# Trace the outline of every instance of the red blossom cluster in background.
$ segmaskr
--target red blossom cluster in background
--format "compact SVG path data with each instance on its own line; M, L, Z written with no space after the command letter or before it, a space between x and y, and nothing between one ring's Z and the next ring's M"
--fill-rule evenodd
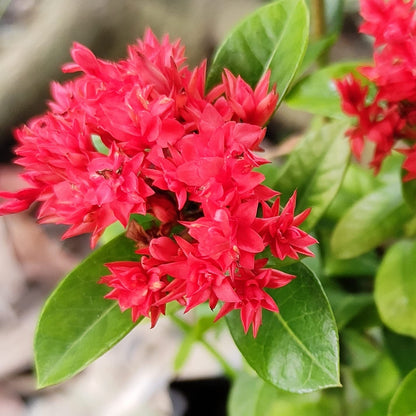
M191 71L185 64L184 49L179 42L171 43L166 35L160 42L149 29L143 39L129 47L127 60L112 62L97 59L90 50L79 44L74 45L71 52L74 63L64 65L64 72L84 72L80 76L62 85L53 82L49 111L16 131L18 164L24 167L23 177L31 186L16 193L1 192L0 196L7 199L0 207L0 215L25 210L35 201L39 202L38 222L71 225L63 238L92 232L91 245L95 245L106 228L117 220L128 229L128 236L137 242L138 261L107 263L111 274L100 279L113 289L106 297L118 301L122 311L131 308L134 321L141 316L149 316L153 327L168 302L175 300L184 305L186 311L206 301L214 308L220 300L223 304L216 319L235 309L240 309L242 322L246 333L251 325L255 336L261 322L262 308L278 312L277 305L264 289L286 285L294 276L267 267L267 257L259 255L267 248L280 259L312 254L308 247L317 241L298 227L309 211L295 216L295 193L282 210L278 197L271 207L268 201L279 193L261 184L265 177L252 169L268 162L254 153L265 135L264 126L276 107L278 96L274 89L269 92L269 72L264 75L254 90L244 81L225 70L220 85L205 93L206 62ZM152 214L159 222L147 231L131 219L131 214Z
M342 99L342 108L346 114L357 117L357 125L348 131L353 152L357 158L361 157L366 140L374 143L374 152L371 165L377 173L386 155L387 157L394 147L406 155L403 167L407 172L404 180L416 179L416 90L416 11L413 6L413 1L401 0L361 0L360 7L364 21L359 31L374 37L374 65L362 67L358 69L364 80L355 78L351 74L336 83ZM369 83L376 87L375 94L370 94Z

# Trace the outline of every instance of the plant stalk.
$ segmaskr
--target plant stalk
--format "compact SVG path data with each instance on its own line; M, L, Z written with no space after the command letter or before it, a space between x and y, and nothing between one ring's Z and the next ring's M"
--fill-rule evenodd
M205 339L201 333L197 338L198 342L200 342L211 354L218 361L222 368L224 373L231 381L235 379L236 373L232 367L224 358L219 351L215 348L207 341ZM191 332L193 329L192 325L187 323L173 314L169 316L177 326L187 333Z
M310 0L311 18L312 25L311 32L311 36L313 40L318 40L325 36L326 32L325 8L324 0Z
M315 41L322 39L326 34L327 26L326 28L325 8L325 4L324 0L310 0L311 23L311 39ZM319 67L325 66L328 62L328 53L324 52L320 57L319 55L317 62Z

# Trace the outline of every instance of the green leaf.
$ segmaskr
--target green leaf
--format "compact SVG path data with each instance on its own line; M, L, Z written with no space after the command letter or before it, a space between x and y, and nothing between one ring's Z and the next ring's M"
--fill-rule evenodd
M363 370L354 371L353 376L355 383L362 393L368 398L379 400L388 397L393 394L400 380L399 373L392 360L387 354L382 354L380 358L371 366Z
M409 180L411 181L402 182L402 188L403 196L406 202L413 210L414 211L416 211L416 180ZM404 176L405 172L404 170L402 176Z
M396 365L399 369L402 375L404 376L414 368L416 368L416 339L411 337L400 335L384 327L383 330L384 339L386 347L390 354Z
M132 322L130 312L121 313L117 302L104 299L104 295L109 292L108 287L97 283L101 276L108 274L108 270L103 264L119 260L137 260L138 256L134 252L134 242L123 236L119 236L93 253L68 275L61 282L48 299L41 313L35 335L34 348L38 386L43 387L60 382L76 374L122 339L136 324Z
M333 34L321 39L309 42L303 61L298 70L298 76L300 76L311 66L315 63L319 56L325 52L336 42L337 36Z
M94 147L97 151L98 152L102 154L107 155L109 154L109 149L103 142L100 136L96 134L92 134L91 137L92 143Z
M283 98L301 62L307 46L309 30L308 12L303 0L278 0L260 8L239 24L228 36L218 50L215 56L208 75L207 87L211 88L221 81L221 75L224 68L228 68L232 73L241 75L244 80L254 87L265 72L269 69L271 70L271 84L276 83L279 94L279 102Z
M234 340L246 360L258 374L262 378L276 387L293 392L308 392L332 386L339 386L339 379L338 336L335 321L327 299L317 278L303 263L298 263L283 269L287 272L298 276L291 283L284 287L269 292L279 307L281 313L263 312L263 322L255 339L250 332L246 335L242 328L239 312L235 311L227 315L227 322Z
M335 256L342 259L346 259L355 257L367 252L383 243L388 239L398 236L402 231L406 222L410 219L411 211L404 203L401 194L400 187L394 184L389 185L379 188L364 197L354 204L344 215L335 227L331 241L331 249Z
M325 217L337 222L348 209L356 202L363 197L367 195L383 184L380 178L372 173L370 169L366 168L355 163L350 163L345 174L339 191L326 212Z
M381 264L378 272L376 276L375 289L375 301L382 321L392 330L401 334L416 337L416 241L402 240L393 245L386 254Z
M344 119L348 117L342 111L340 103L340 98L337 90L335 86L334 80L342 77L350 73L357 74L356 67L363 63L355 62L347 62L343 63L337 63L316 71L311 74L300 81L291 89L290 93L286 96L285 101L288 106L294 109L306 111L314 114L339 119Z
M333 288L327 288L326 292L331 304L339 331L345 326L366 307L373 304L373 300L372 295L363 293L351 294L339 289Z
M104 232L100 238L100 244L104 245L119 235L125 232L125 227L118 221L117 221L107 227Z
M359 278L362 283L368 287L368 281L364 278L369 278L373 279L378 269L380 262L380 256L373 250L352 259L339 259L332 253L331 246L331 239L334 228L336 224L336 218L327 218L336 214L333 208L331 213L326 212L324 217L319 224L317 238L319 242L319 246L323 255L323 270L321 274L329 278L335 278L339 277L344 278ZM337 203L338 208L342 211L345 210ZM339 192L336 198L339 201ZM331 205L334 209L334 204ZM344 200L343 196L340 197ZM341 191L344 195L346 194Z
M351 277L374 276L378 268L379 263L379 259L375 251L371 251L353 259L339 259L332 256L326 257L324 270L326 275L332 277Z
M265 177L264 181L261 184L269 187L273 187L275 185L279 172L279 167L277 164L273 163L268 163L270 164L265 164L258 167L254 168L255 171L262 173Z
M371 337L366 334L362 334L355 330L351 329L344 329L341 334L341 344L344 350L343 353L344 359L351 368L358 370L363 370L375 364L381 356L380 348Z
M233 384L227 405L228 409L227 415L232 416L265 416L268 405L264 403L265 402L260 400L260 397L265 385L264 381L260 378L241 372L237 377Z
M384 398L376 401L373 401L370 405L370 407L366 409L363 413L360 413L360 416L375 416L386 415L388 410L389 400L389 398ZM369 401L364 398L364 400L363 401L368 403Z
M388 416L416 416L416 369L415 369L409 373L402 382L391 400L388 412Z
M260 378L244 373L240 373L236 379L231 390L228 405L228 416L310 416L337 415L341 413L340 403L336 396L331 397L321 392L315 392L303 394L290 393L276 388L265 382Z
M297 189L297 211L300 212L308 208L313 209L303 224L302 229L312 229L325 212L339 190L346 169L348 165L350 152L348 142L344 137L345 123L335 121L328 124L316 123L312 129L304 138L290 155L286 163L281 170L274 189L282 193L282 203L286 202L295 189Z

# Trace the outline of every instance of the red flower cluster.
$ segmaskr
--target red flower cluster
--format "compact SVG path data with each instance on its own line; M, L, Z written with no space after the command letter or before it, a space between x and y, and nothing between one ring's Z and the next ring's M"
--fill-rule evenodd
M374 66L359 67L359 71L367 81L365 86L358 80L351 75L336 82L338 90L341 95L343 111L349 115L357 117L357 126L348 131L353 153L360 159L366 139L374 144L374 153L371 165L377 173L384 158L389 155L398 141L403 139L409 142L408 148L400 149L407 157L403 166L409 172L404 179L408 180L416 178L416 147L414 143L416 135L416 11L413 6L413 1L401 0L361 0L361 14L365 22L360 26L360 31L374 37ZM370 94L368 85L371 82L376 88L375 94Z
M185 65L184 50L179 42L171 43L166 35L160 43L149 29L143 40L129 47L127 59L115 63L97 59L91 51L79 44L74 45L71 52L74 63L63 66L66 72L84 72L80 76L64 84L52 84L53 101L48 104L51 110L16 131L18 163L24 167L23 177L31 186L14 194L2 192L0 196L10 199L0 206L0 214L16 212L26 208L36 201L40 202L39 222L71 225L64 238L87 232L92 233L91 243L93 247L106 227L118 220L128 229L128 235L137 241L138 262L115 262L107 265L111 273L100 280L113 289L106 297L118 301L122 310L131 308L134 321L140 316L150 317L153 326L168 301L176 300L190 309L207 300L213 309L220 300L223 304L216 319L234 309L239 309L246 333L252 323L254 336L260 326L262 308L278 311L276 304L264 289L285 286L294 276L265 267L268 260L256 258L268 246L281 260L287 256L297 259L299 254L312 255L307 247L317 241L297 227L309 212L294 216L295 194L280 213L279 199L270 207L267 201L278 193L261 184L265 176L252 169L267 162L254 153L266 133L263 126L273 113L278 99L275 89L268 93L270 73L264 75L254 90L244 81L226 70L219 85L205 94L206 63L192 70ZM158 220L158 227L145 231L135 222L129 223L131 214L150 214Z

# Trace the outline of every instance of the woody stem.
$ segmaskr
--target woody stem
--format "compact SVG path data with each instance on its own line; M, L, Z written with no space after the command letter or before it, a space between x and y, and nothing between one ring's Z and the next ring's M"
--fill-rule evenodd
M326 35L326 31L325 8L324 0L310 0L311 21L312 25L311 32L311 38L316 41L322 39ZM323 53L318 59L318 65L323 66L327 63L328 57L326 53Z

